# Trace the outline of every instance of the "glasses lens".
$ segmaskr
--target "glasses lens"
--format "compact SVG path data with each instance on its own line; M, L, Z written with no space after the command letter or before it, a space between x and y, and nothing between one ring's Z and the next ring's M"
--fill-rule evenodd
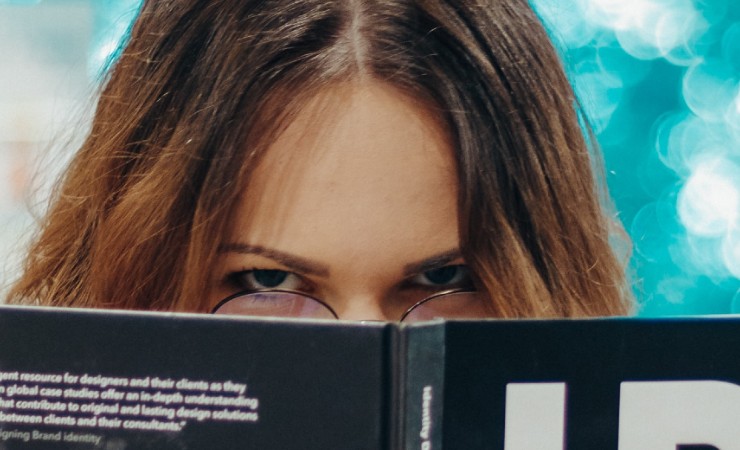
M266 317L304 318L319 319L337 319L333 311L321 302L310 297L295 293L281 292L258 292L236 296L221 303L212 313L221 314Z
M487 304L486 296L478 292L456 292L432 297L416 305L406 312L401 320L404 322L416 322L427 321L435 319L476 319L491 318L492 314Z

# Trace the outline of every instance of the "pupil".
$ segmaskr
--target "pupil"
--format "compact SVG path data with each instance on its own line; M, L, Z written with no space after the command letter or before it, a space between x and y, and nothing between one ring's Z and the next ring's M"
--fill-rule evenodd
M448 266L428 271L424 273L425 276L431 283L441 285L449 283L450 281L454 279L458 272L459 268L458 266Z
M256 282L265 287L266 288L273 288L278 286L284 282L288 274L287 272L279 270L254 270L252 274Z

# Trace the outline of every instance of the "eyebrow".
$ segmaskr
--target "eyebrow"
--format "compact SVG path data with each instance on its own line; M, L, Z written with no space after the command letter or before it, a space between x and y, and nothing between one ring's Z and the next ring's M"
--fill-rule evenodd
M308 275L313 275L321 277L328 277L330 273L329 266L284 252L269 248L241 243L229 243L220 245L218 251L222 253L228 253L251 254L262 256L273 260L285 266L293 271Z
M273 260L285 266L294 271L309 275L314 275L326 278L330 275L329 266L284 252L264 247L242 243L228 243L220 245L218 251L222 253L228 253L251 254L262 256ZM405 265L403 271L405 277L442 267L450 262L462 257L460 249L456 248L437 254L423 260Z
M415 275L430 270L436 269L444 266L457 259L462 257L462 254L459 248L455 248L432 256L421 261L408 264L404 266L404 277Z

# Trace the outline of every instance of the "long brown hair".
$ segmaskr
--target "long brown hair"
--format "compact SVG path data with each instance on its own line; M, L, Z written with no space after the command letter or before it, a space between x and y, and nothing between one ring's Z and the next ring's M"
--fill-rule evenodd
M308 97L331 84L364 77L387 83L433 105L449 127L455 146L460 186L459 211L462 248L466 261L492 299L496 313L503 317L591 316L628 313L630 297L622 265L609 246L609 239L621 230L604 212L602 196L593 173L600 161L584 135L574 96L549 39L526 0L149 0L144 4L119 61L112 67L98 102L92 130L67 171L29 255L24 274L10 292L9 301L73 306L202 311L220 242L228 228L230 214L261 152Z

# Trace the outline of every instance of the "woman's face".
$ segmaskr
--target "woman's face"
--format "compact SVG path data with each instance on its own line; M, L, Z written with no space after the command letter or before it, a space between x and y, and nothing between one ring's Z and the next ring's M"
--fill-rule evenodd
M220 262L210 300L212 307L225 297L242 290L272 288L300 291L325 301L344 320L398 320L403 312L415 302L436 292L471 284L459 248L457 206L457 182L453 152L446 131L423 104L386 85L378 83L347 83L323 92L308 103L270 147L246 187L233 217L232 230L220 247Z

